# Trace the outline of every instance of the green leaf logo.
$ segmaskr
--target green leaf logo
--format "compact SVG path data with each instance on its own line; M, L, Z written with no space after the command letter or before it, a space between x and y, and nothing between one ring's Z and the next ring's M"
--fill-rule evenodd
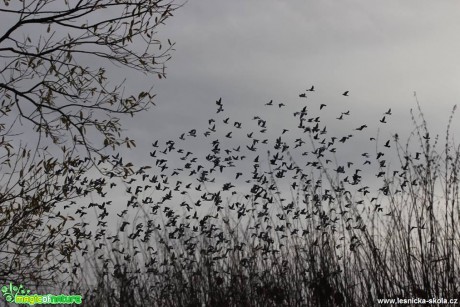
M14 285L10 282L9 286L3 286L1 289L1 291L6 301L10 303L13 302L17 294L23 295L26 294L26 295L30 293L30 290L26 290L23 286L22 283L19 287Z

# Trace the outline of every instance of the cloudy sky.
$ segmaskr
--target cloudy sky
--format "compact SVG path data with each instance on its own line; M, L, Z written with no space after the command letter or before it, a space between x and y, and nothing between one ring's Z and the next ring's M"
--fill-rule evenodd
M341 129L335 119L342 111L351 110L352 114L348 121L351 128L367 122L373 132L379 127L389 133L410 131L411 125L409 110L416 106L415 91L433 132L443 133L452 108L460 99L460 1L407 0L403 1L345 0L338 1L272 0L189 0L159 31L158 36L164 39L169 38L176 43L172 59L167 64L167 79L159 80L154 77L139 76L129 71L124 75L131 87L150 88L153 82L157 94L156 107L125 124L130 135L136 139L138 147L130 153L132 159L139 162L151 161L149 154L152 141L159 139L163 141L178 137L181 133L195 129L201 132L206 130L209 118L216 118L216 100L221 97L227 116L231 116L233 121L248 122L255 114L270 119L270 124L280 128L292 120L292 113L304 104L313 110L321 104L327 104L323 114L331 118L327 129ZM392 107L393 115L386 125L378 125L378 121L387 109ZM317 89L304 100L298 96L313 85ZM263 106L272 99L276 104L281 103L287 105L282 109ZM458 132L460 120L455 115L453 133ZM196 143L190 149L201 150L201 145ZM348 98L341 95L346 89L350 93ZM369 121L377 122L373 127Z
M282 1L272 0L256 1L238 0L232 1L196 0L185 3L158 33L160 38L169 38L176 43L172 59L167 63L167 80L136 79L136 85L149 87L154 82L157 90L157 106L127 124L126 129L137 139L138 148L129 154L138 162L152 161L148 154L153 140L167 141L195 128L201 133L208 127L208 118L218 118L215 101L221 97L226 113L234 121L249 122L255 114L271 120L271 125L281 128L293 121L292 113L304 104L313 109L327 103L324 116L329 116L328 129L341 129L335 118L343 111L352 110L347 127L351 129L365 123L369 125L369 134L375 136L377 129L388 136L396 132L403 136L413 128L409 111L417 105L413 94L416 92L432 133L444 133L451 109L460 99L460 21L460 3L456 1L427 1L423 0L391 1L348 0L344 1ZM378 121L390 107L393 114L386 125L379 125ZM271 100L287 105L282 109L263 106ZM308 99L299 98L299 94L312 86L316 87L314 93L307 92ZM187 148L196 152L205 149L198 141ZM460 128L457 114L454 118L453 135ZM341 96L348 89L349 97ZM354 148L345 153L352 156ZM238 141L236 137L231 141L236 145Z
M269 99L291 106L302 103L298 95L313 84L317 90L307 102L314 104L326 103L331 113L343 107L351 108L356 116L354 120L374 118L391 107L394 115L391 127L394 131L410 125L409 109L416 106L413 94L415 90L431 127L442 133L451 109L460 97L460 41L457 36L460 31L460 3L456 1L371 1L367 0L325 1L245 1L241 0L231 1L191 0L176 12L159 34L176 42L172 60L168 63L166 80L157 82L157 107L140 117L130 128L148 144L152 138L152 131L162 136L205 127L207 119L215 114L215 101L221 96L228 112L238 118L255 115ZM351 95L345 99L340 95L347 89Z
M358 1L201 1L188 1L160 31L160 37L167 37L176 42L175 51L167 69L168 78L157 83L157 106L128 127L148 146L152 138L152 130L159 135L172 137L190 129L205 129L207 120L215 115L215 100L221 97L230 115L241 120L263 112L284 121L293 117L280 117L276 109L268 111L262 107L270 99L284 103L294 111L303 102L297 95L314 84L317 91L308 99L308 104L328 104L328 111L335 116L347 108L353 111L353 121L378 120L381 113L392 107L394 120L383 129L389 129L391 134L412 128L409 111L417 105L413 95L415 90L433 132L443 133L451 109L460 97L460 41L456 38L460 32L460 4L456 1ZM347 89L351 95L345 99L340 95Z

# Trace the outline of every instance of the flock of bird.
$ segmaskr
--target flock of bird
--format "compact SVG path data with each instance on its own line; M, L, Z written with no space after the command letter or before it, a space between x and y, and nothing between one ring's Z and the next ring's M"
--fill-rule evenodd
M151 162L124 181L125 191L129 198L124 209L118 215L120 222L117 233L107 237L113 245L124 238L148 244L156 233L167 233L167 238L161 240L165 247L172 249L174 240L182 240L186 253L175 256L187 258L187 253L193 255L199 236L216 240L214 248L207 251L216 261L223 258L230 252L240 250L242 246L226 246L232 240L225 236L224 228L234 220L249 224L250 236L259 239L261 252L266 254L283 245L281 241L275 244L275 236L281 233L281 239L291 236L304 237L311 235L311 230L303 229L292 221L321 220L316 230L320 233L336 229L339 220L348 231L365 231L366 226L356 215L354 210L360 206L372 206L373 211L388 215L392 213L380 202L380 196L403 191L409 184L416 185L406 174L410 157L406 157L406 164L400 169L390 170L385 158L386 151L392 147L390 139L384 141L384 146L373 154L369 151L357 153L354 157L336 157L338 151L369 126L365 123L358 125L350 132L338 129L343 134L331 136L318 112L326 112L327 104L315 104L314 99L303 100L294 104L276 103L272 100L264 104L269 112L280 112L283 107L291 111L296 123L296 127L283 128L276 137L269 122L260 114L252 118L253 123L244 123L225 115L224 103L220 97L216 102L216 115L207 121L208 126L203 129L192 129L183 132L176 138L164 141L154 140L150 154ZM111 201L105 201L101 204L89 204L99 210L98 221L99 229L94 237L98 242L107 235L105 219L108 215L106 207L111 205ZM372 172L371 165L377 168L375 176L382 184L374 189L364 177ZM152 260L146 264L147 270L157 263L156 253L158 247L150 246ZM128 219L128 211L144 211L144 219ZM344 110L336 117L338 125L351 115L350 110ZM389 108L378 122L385 125L393 113ZM316 88L312 85L306 92L299 94L299 98L307 99L307 92L314 94ZM123 250L117 249L128 261L133 256ZM389 182L400 182L395 190L390 191ZM326 243L317 238L311 242L313 246ZM360 243L352 239L349 243L351 249ZM100 250L106 243L100 242L94 248ZM341 96L350 97L350 91L345 91ZM376 139L369 137L375 149ZM337 179L327 179L326 173ZM78 214L85 214L85 210L80 209ZM420 159L420 152L414 159ZM288 195L298 195L289 199ZM122 158L111 156L114 160Z

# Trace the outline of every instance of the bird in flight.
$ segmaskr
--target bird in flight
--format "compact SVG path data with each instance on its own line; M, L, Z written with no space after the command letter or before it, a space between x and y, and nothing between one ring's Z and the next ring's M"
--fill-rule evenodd
M385 147L390 148L391 147L390 144L390 140L387 140L384 146Z
M269 102L264 105L270 106L273 105L273 100L270 100Z
M307 98L305 93L301 93L300 95L299 93L299 97L303 98Z
M310 91L313 92L314 90L314 86L310 86L312 87L306 91Z
M345 91L342 95L344 96L348 96L349 91Z

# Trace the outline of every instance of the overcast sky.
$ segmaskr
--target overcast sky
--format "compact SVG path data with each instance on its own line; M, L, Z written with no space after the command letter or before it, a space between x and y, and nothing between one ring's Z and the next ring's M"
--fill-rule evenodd
M239 0L233 1L196 0L187 2L159 31L159 38L169 38L176 43L172 59L167 63L167 80L160 80L136 76L136 86L149 88L153 81L157 94L156 107L127 123L128 133L137 139L138 148L130 153L132 159L142 163L154 162L149 156L153 140L177 139L181 133L196 129L202 134L208 127L208 119L218 117L215 101L222 96L226 117L231 115L232 121L249 122L254 115L262 115L270 120L271 125L282 127L293 119L292 113L304 104L313 110L323 103L327 105L322 114L329 117L328 129L342 129L335 117L347 109L352 111L347 127L351 129L365 123L369 124L369 134L375 136L378 127L387 136L396 132L403 136L413 128L408 110L417 107L413 92L416 92L432 133L444 133L451 109L460 99L460 1L427 1L423 0L393 1L348 0L340 1L279 1L271 0L257 1ZM195 151L206 150L203 146L211 141L201 137L201 142L192 143L187 149ZM379 125L378 121L389 107L393 109L387 125ZM287 106L282 109L263 106L271 99ZM308 99L299 98L299 94L312 86L316 87L314 93L307 92ZM460 128L457 114L454 118L453 135ZM361 148L354 147L343 154L350 155ZM349 97L341 96L348 89ZM232 141L236 146L238 141L236 137Z
M367 0L343 1L277 1L273 0L255 1L225 1L197 0L186 3L160 31L160 37L170 37L176 44L172 59L167 66L167 80L157 82L157 107L137 120L132 128L149 144L153 132L161 136L192 129L205 128L206 122L215 112L215 100L221 97L229 112L237 118L255 114L270 99L290 105L300 104L298 95L314 84L316 91L308 103L326 103L331 112L345 105L363 118L374 115L375 119L391 106L394 114L391 129L409 125L409 109L415 107L414 90L417 94L430 125L444 128L451 109L460 97L460 39L460 3L456 1L371 1ZM347 89L351 95L345 99L340 95Z
M131 158L140 163L153 162L149 156L152 142L157 139L165 141L192 129L206 131L208 118L216 118L216 100L222 97L226 115L232 117L232 121L248 122L256 114L271 119L270 125L282 127L292 119L292 113L304 104L313 109L324 103L328 105L323 111L325 117L329 116L328 129L340 127L334 119L343 111L351 110L350 127L373 121L377 123L372 129L379 127L389 133L408 131L411 126L409 110L416 106L413 92L417 95L432 131L443 133L452 108L460 99L460 1L406 0L402 1L346 0L337 1L273 0L190 0L158 29L160 38L169 38L176 43L172 58L167 64L167 79L159 80L155 77L145 77L126 70L127 85L141 89L149 89L155 83L157 98L155 107L125 124L130 136L136 139L138 146L131 154ZM387 125L378 125L378 120L389 107L394 113ZM282 109L263 106L272 99L287 106ZM307 93L308 99L299 98L299 94L314 85L315 93ZM454 135L460 126L457 114L454 119ZM190 149L201 150L201 144L196 143ZM348 89L349 97L341 96Z

